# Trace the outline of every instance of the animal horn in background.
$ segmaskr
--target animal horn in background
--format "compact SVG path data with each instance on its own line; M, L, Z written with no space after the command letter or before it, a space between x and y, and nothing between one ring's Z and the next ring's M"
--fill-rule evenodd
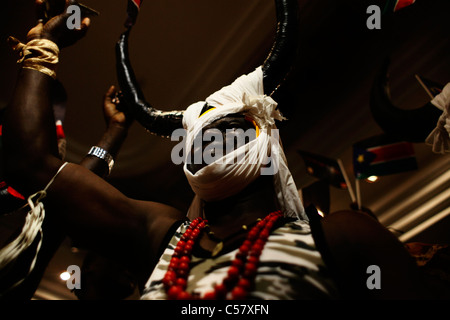
M386 61L383 65L373 84L370 100L370 108L374 119L384 132L388 134L404 141L415 142L424 142L427 137L435 127L441 113L434 105L429 102L420 108L409 110L399 108L392 103L389 91L389 76L388 78L389 61Z
M122 34L116 46L117 68L118 81L126 104L138 122L151 133L165 137L169 137L175 129L182 128L183 111L165 112L161 111L154 108L147 102L136 79L134 72L129 59L128 44L129 35L131 28L130 28Z

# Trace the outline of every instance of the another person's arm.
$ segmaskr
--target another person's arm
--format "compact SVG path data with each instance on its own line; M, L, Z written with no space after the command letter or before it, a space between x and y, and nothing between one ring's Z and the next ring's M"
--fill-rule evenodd
M183 216L178 210L161 204L134 200L127 198L123 194L87 169L75 164L68 164L59 174L48 191L45 201L47 214L60 227L66 229L69 235L84 246L113 258L128 262L141 281L145 281L154 262L162 240L173 222ZM28 195L43 189L54 176L63 163L58 157L54 122L49 93L52 77L37 70L22 68L12 100L6 111L3 129L7 178L9 184ZM88 20L84 20L81 30L68 30L66 26L67 14L64 13L52 19L44 25L40 24L30 32L28 40L37 39L50 40L61 48L78 40L84 35L88 27ZM74 2L66 1L66 7Z
M107 177L110 173L111 168L108 165L108 158L117 159L118 154L121 147L128 134L128 130L133 121L132 116L119 110L117 106L124 102L115 102L116 96L116 90L114 86L111 86L105 95L103 105L103 112L107 128L100 140L93 148L95 148L101 152L104 150L107 154L106 159L95 155L95 151L91 154L87 154L79 164L102 177Z

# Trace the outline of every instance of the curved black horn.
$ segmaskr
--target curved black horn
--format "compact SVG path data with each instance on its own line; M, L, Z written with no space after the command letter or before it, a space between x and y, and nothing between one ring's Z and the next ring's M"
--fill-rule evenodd
M389 90L389 79L388 75L389 63L390 62L386 61L380 71L374 82L371 93L370 104L370 108L374 119L382 129L386 133L404 141L415 142L423 142L436 126L438 120L442 112L429 102L422 107L410 110L401 109L395 106L391 101Z
M272 95L287 76L292 66L296 56L298 47L298 0L275 0L277 20L277 29L274 43L268 56L263 64L263 75L264 93Z
M121 36L116 46L116 57L118 81L125 101L130 108L137 121L152 133L166 137L170 136L175 129L182 128L183 111L168 112L164 112L154 109L146 100L136 80L134 72L129 59L128 44L129 35L131 28L128 28ZM271 50L263 65L263 76L264 92L272 94L279 86L286 77L293 63L297 52L298 38L298 5L297 0L275 0L277 19L277 28L275 40Z
M170 137L175 129L182 128L183 111L164 112L153 108L145 99L144 95L137 81L129 58L128 43L130 28L122 34L116 45L116 64L118 80L125 102L138 122L151 133L164 137Z

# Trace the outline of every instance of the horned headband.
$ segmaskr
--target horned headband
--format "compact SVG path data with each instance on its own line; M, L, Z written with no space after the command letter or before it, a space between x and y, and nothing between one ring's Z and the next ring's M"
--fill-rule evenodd
M139 8L141 1L132 1L131 8L129 5L129 14L132 18L127 20L127 30L121 35L116 47L117 73L119 85L122 91L123 97L138 122L151 133L164 137L169 137L175 129L183 128L183 111L163 112L152 107L147 101L137 81L129 58L128 45L129 36L136 17L136 8ZM285 78L289 71L296 55L297 42L298 38L297 33L297 23L298 7L297 0L275 0L277 23L277 30L273 46L268 56L265 60L262 67L263 73L263 78L264 92L271 93L275 92Z

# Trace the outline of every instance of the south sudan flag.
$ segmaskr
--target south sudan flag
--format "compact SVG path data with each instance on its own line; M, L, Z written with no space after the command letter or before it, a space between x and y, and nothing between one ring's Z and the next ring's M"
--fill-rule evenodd
M391 12L396 12L415 3L415 0L388 0L386 4L384 9L384 13Z
M334 159L304 151L299 150L298 152L302 157L304 161L306 168L308 174L315 177L320 180L328 182L331 185L337 188L342 189L347 189L348 187L338 161Z
M417 161L412 143L396 140L388 136L383 134L366 139L358 142L353 145L353 158L354 172L356 179L364 179L373 176L384 176L409 171L417 169Z

